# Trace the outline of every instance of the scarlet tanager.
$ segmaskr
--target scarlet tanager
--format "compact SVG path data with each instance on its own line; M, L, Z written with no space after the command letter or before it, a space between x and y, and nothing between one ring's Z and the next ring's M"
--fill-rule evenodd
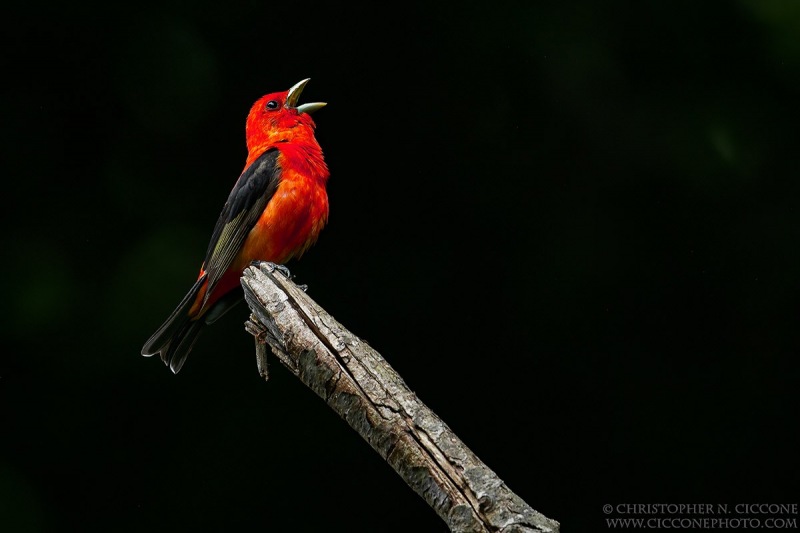
M267 94L255 102L246 119L246 139L248 154L244 168L225 203L215 227L197 280L178 306L143 346L142 356L158 355L174 374L179 371L204 326L212 323L242 299L240 279L243 270L254 260L269 261L280 265L303 254L316 240L327 220L329 207L326 188L329 172L320 147L314 136L315 123L309 114L327 105L323 103L297 104L300 94L309 80L305 79L287 91Z

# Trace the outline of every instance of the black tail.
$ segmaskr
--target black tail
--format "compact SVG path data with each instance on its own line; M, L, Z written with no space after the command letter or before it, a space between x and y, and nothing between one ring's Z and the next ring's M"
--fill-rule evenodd
M145 357L159 354L163 362L175 373L179 372L205 324L205 320L191 320L188 314L206 278L205 274L196 282L177 307L167 319L150 338L145 344L141 352Z

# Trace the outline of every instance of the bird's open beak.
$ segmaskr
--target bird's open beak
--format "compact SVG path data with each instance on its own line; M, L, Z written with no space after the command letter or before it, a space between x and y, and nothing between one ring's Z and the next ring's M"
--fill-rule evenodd
M311 113L325 106L327 104L320 102L303 104L298 106L297 103L302 92L305 86L311 78L307 78L299 82L289 89L286 99L285 107L297 109L298 113Z

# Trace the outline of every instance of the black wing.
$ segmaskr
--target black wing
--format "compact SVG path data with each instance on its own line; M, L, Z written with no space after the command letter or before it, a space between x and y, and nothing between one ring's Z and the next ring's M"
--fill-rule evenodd
M208 277L208 286L206 290L206 299L231 264L243 245L248 235L277 189L280 182L280 167L278 163L279 150L273 148L267 151L246 168L235 184L223 208L212 235L203 265L204 270Z

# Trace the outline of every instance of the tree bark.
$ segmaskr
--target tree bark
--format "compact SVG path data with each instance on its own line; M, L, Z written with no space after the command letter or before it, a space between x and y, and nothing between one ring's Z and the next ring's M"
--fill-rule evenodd
M377 352L341 325L269 262L246 268L241 282L252 314L246 328L256 339L259 373L267 378L265 341L284 365L322 398L386 460L411 488L425 500L447 524L452 532L559 532L559 523L537 512L512 491L456 437L443 421L418 399L401 378Z

